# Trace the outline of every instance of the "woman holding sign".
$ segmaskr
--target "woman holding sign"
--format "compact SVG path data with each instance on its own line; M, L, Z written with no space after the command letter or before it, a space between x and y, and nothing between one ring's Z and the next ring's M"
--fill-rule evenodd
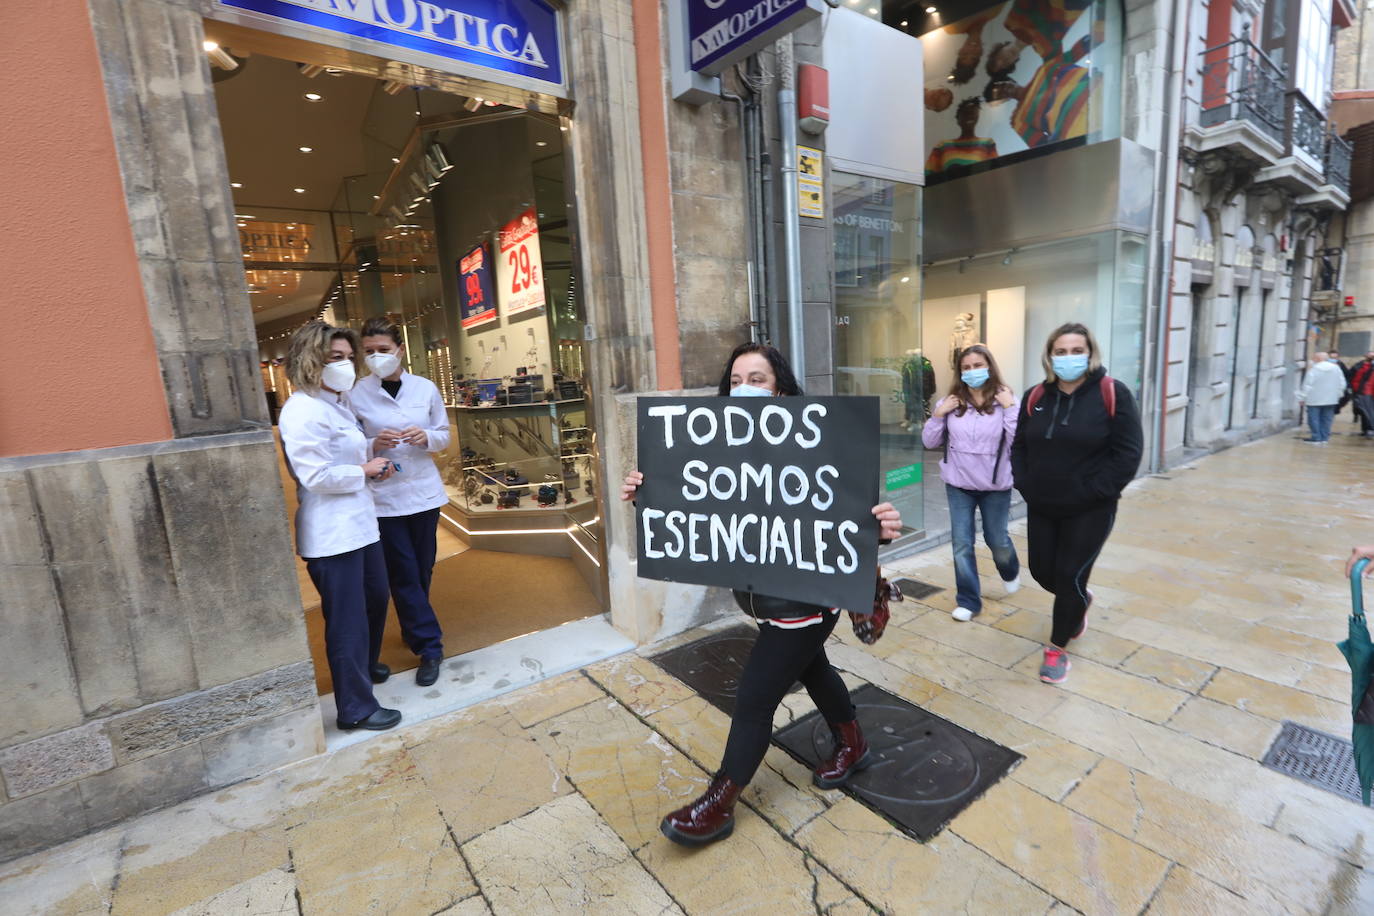
M1082 635L1093 594L1086 588L1091 570L1112 529L1121 492L1134 476L1141 460L1143 436L1137 407L1128 386L1107 376L1096 341L1086 326L1070 322L1053 331L1041 356L1047 380L1027 391L1012 445L1011 460L1015 485L1028 505L1029 568L1037 583L1054 595L1052 632L1039 673L1042 682L1063 683L1071 666L1065 650L1069 641Z
M982 603L974 546L976 510L982 514L984 538L1009 595L1020 589L1020 565L1008 531L1012 481L1009 452L1017 424L1016 399L1011 389L1003 384L994 356L983 344L975 344L963 350L959 363L960 375L923 428L923 444L930 449L946 446L940 469L949 504L957 593L953 619L966 622L981 613Z
M733 829L733 811L740 792L749 784L763 759L771 737L774 714L791 685L800 680L830 726L835 739L834 755L818 764L812 780L824 789L843 785L852 773L868 765L869 751L848 692L839 674L830 664L823 648L838 619L839 609L736 591L736 601L759 623L759 633L740 680L736 706L721 766L703 796L664 817L660 827L667 838L686 846L701 846L729 836ZM798 396L802 394L790 367L777 348L751 342L737 347L727 362L718 389L719 396L746 397ZM882 539L892 539L901 533L899 512L887 502L870 510L879 521ZM645 476L636 470L625 478L621 499L633 500Z

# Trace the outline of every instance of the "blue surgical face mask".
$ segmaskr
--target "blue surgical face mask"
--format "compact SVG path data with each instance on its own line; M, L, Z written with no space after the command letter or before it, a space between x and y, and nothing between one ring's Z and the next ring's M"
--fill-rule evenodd
M765 388L758 387L741 383L730 390L730 396L735 397L771 397L775 396L773 392Z
M1069 382L1075 381L1084 375L1088 368L1090 357L1086 354L1052 355L1052 368L1058 379Z
M961 379L969 388L974 389L980 388L988 381L989 375L989 368L976 368L961 372Z

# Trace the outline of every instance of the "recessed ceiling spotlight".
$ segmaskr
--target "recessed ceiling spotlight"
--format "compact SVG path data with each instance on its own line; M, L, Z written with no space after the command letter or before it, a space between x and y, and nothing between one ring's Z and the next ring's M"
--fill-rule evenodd
M925 9L926 13L931 14L936 14L938 11L937 7L933 6L927 6Z
M293 189L295 193L301 194L306 193L306 189L297 187Z
M908 22L907 20L903 20L900 24L903 28L907 27L909 23Z
M877 8L870 7L868 11L870 15L876 16L879 12Z
M324 98L320 93L309 92L304 94L305 99L313 102L322 100Z
M309 153L313 152L313 147L306 146L298 147L299 151L303 153Z
M240 182L231 182L231 187L235 189L241 189L244 185Z
M372 199L376 200L380 200L381 199L380 195L372 195Z
M545 141L536 141L536 147L545 147L549 144Z
M396 157L392 157L391 161L395 164L399 164L400 163L400 159Z

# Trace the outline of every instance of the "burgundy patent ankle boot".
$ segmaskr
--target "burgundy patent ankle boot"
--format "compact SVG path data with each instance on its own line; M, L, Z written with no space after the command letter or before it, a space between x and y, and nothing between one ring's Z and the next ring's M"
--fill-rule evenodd
M864 769L870 764L870 749L856 719L830 727L835 740L835 748L831 757L819 763L813 774L813 782L817 787L829 789L844 785L853 773Z
M668 839L685 846L703 846L729 836L734 826L733 810L742 788L723 775L716 775L705 793L690 804L667 815L660 824L660 830Z

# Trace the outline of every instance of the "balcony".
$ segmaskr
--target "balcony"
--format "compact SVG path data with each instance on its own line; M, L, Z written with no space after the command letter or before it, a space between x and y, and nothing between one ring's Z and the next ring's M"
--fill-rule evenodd
M1269 166L1283 157L1288 138L1284 104L1285 72L1257 47L1244 38L1203 51L1201 106L1197 126L1189 128L1188 145L1200 153L1226 150L1260 167Z
M1291 91L1286 94L1284 110L1285 154L1270 166L1260 169L1254 177L1255 184L1281 187L1294 195L1297 203L1318 208L1343 209L1349 204L1349 145L1334 134L1323 112L1313 105L1299 92Z

